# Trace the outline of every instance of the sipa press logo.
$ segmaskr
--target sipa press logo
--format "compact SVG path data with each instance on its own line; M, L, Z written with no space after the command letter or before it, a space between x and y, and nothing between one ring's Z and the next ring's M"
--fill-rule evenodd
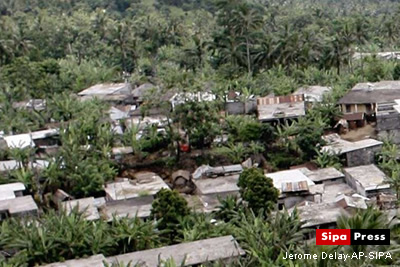
M390 245L390 229L316 229L316 245Z

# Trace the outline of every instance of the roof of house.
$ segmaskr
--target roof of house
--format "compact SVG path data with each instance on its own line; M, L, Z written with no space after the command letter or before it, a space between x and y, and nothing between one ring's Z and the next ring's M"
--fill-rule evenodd
M315 185L313 181L309 178L299 169L294 169L292 170L280 171L278 172L265 174L265 176L271 178L273 181L274 186L282 193L284 192L288 192L289 188L291 192L298 191L308 190L305 188L307 187ZM294 185L288 186L288 183ZM301 183L304 182L306 183Z
M301 206L297 207L299 214L300 221L304 223L302 227L305 228L309 227L313 227L326 224L335 223L340 215L348 213L342 208L335 203L319 203L321 204L316 204ZM291 212L295 209L290 209Z
M129 118L129 112L121 110L115 107L111 107L108 112L111 120L118 121L116 120L121 120Z
M102 218L108 221L112 221L113 217L118 218L127 217L132 218L137 217L142 218L146 218L150 216L151 212L153 198L151 195L142 197L131 199L107 202L100 210L100 214Z
M246 254L232 236L225 236L214 238L185 243L153 249L135 252L111 257L106 258L112 263L122 262L126 263L131 262L134 266L137 264L142 264L147 267L155 267L159 266L159 260L167 260L172 258L178 265L187 266L196 265L213 261L228 259L232 257L235 257Z
M358 104L379 103L391 101L394 99L400 99L400 81L381 81L374 83L359 83L354 86L350 92L349 92L337 102L340 104Z
M61 206L65 209L67 214L69 214L76 207L79 212L83 212L84 215L87 220L96 220L100 218L100 216L98 210L98 205L102 202L106 202L104 201L98 201L96 202L94 197L87 197L89 198L85 198L67 201L61 203Z
M342 178L344 178L344 174L336 169L337 168L329 167L327 168L320 169L312 171L311 171L307 174L306 175L314 182L321 182L327 180Z
M104 267L104 263L106 259L103 254L96 254L98 255L90 256L92 257L78 259L70 260L64 262L60 262L48 264L46 265L42 265L42 267Z
M239 175L233 175L229 176L224 176L216 178L202 179L197 179L193 181L196 187L198 192L202 195L215 194L231 192L238 192L239 190L239 186L238 188L237 183L239 179Z
M115 182L107 184L104 189L109 197L114 200L120 200L134 198L147 195L154 195L163 188L170 189L166 183L156 174L151 172L144 172L138 176L139 179L120 182Z
M154 88L155 88L155 85L148 83L146 83L139 86L134 89L133 88L132 94L134 98L136 98L141 101L142 99L143 101L143 97Z
M19 167L19 163L15 160L9 160L5 161L0 161L0 170L1 172L8 171L16 169L20 168Z
M344 169L344 173L349 175L355 180L366 190L370 190L383 189L390 188L390 186L387 182L387 178L385 174L376 166L372 164L366 165L354 167L346 168Z
M12 215L16 215L21 214L27 212L37 211L39 209L38 208L35 202L32 197L32 196L28 195L28 196L17 197L12 199L1 200L0 203L0 211L7 211Z
M324 185L324 191L322 195L322 202L327 203L331 203L335 202L337 197L341 195L351 195L355 193L354 189L351 188L348 184L343 182L344 183L336 183L332 184Z
M8 147L11 148L19 148L34 147L35 145L32 138L31 134L27 133L25 134L20 134L16 135L6 136L3 137L6 142Z
M128 94L131 90L131 85L128 83L104 83L102 84L97 84L90 87L78 93L79 96L86 96L90 95L91 96L112 95Z
M305 114L306 109L303 95L291 95L289 96L272 97L258 98L257 101L257 105L258 119L261 121L268 121L283 118L294 118L306 115Z
M208 165L202 165L196 169L192 175L194 179L198 179L204 176L206 177L221 176L225 176L223 175L242 173L243 169L242 165L238 164L234 165L228 165L224 166L212 167Z
M335 201L337 204L339 206L343 208L365 209L367 209L366 199L360 195L354 194L353 196L341 195L338 196L335 200Z
M26 189L24 184L19 182L15 182L17 183L12 183L4 184L0 185L0 200L12 199L16 197L14 192L23 191Z
M115 155L124 155L133 153L133 148L131 147L113 147L112 150L112 154Z
M323 138L327 143L327 145L322 147L321 150L323 152L328 152L336 154L343 154L357 150L358 150L371 147L379 146L383 144L383 142L373 139L366 139L354 142L347 141L343 139L341 139L339 135L335 134L331 134L331 135L324 136Z

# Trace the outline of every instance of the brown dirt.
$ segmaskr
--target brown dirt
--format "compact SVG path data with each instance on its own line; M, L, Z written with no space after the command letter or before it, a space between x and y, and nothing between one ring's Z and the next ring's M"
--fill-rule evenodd
M371 123L373 124L367 124L363 127L352 130L349 130L346 134L342 134L341 137L346 140L349 141L357 141L362 140L368 138L376 138L377 136L375 129L375 123Z

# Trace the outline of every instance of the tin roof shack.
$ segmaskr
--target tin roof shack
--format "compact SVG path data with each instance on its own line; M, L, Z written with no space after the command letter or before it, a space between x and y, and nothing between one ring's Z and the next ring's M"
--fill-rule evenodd
M314 192L315 183L309 178L305 175L301 169L293 169L295 170L279 171L281 172L269 173L265 174L265 176L272 179L274 186L279 190L280 194L278 202L279 208L283 208L283 206L290 208L301 202L306 201L310 201L315 202L321 197L315 197L320 193Z
M123 200L113 201L109 201L104 204L100 209L100 217L107 221L112 221L115 216L116 219L125 217L132 218L138 217L139 218L146 218L150 216L152 205L153 200L153 196L145 196L137 198Z
M371 165L358 166L358 167L345 168L344 171L346 178L347 183L353 188L360 194L368 198L374 197L381 193L391 193L391 189L389 184L387 182L387 178L385 174L375 165L371 164Z
M306 107L303 95L291 95L287 96L267 97L257 99L257 105L258 119L262 122L280 122L283 120L294 119L305 115Z
M82 101L93 99L97 98L116 105L120 105L133 104L132 89L131 85L128 83L106 83L102 84L97 84L90 87L78 93L78 95Z
M345 176L343 173L332 167L328 167L330 168L325 168L307 172L306 175L309 178L316 184L323 184L327 185L331 184L344 183L345 181Z
M381 81L374 83L359 83L354 86L347 94L338 101L340 107L343 114L364 113L373 117L374 117L377 110L377 104L381 103L390 102L396 99L400 99L400 81Z
M17 197L22 197L25 190L26 189L24 184L19 182L14 183L4 184L0 185L0 201L2 200L13 199Z
M169 189L168 185L156 174L152 172L143 172L135 174L135 180L131 180L127 179L121 182L115 182L107 184L105 188L106 196L106 201L121 200L136 198L146 196L152 196L156 194L161 188Z
M90 256L92 257L78 259L70 260L63 262L58 262L45 265L42 265L42 267L105 267L104 262L106 262L106 259L103 254L96 254L98 255Z
M342 156L346 161L346 165L349 167L364 165L372 164L375 160L375 155L379 150L380 152L383 142L372 139L366 139L354 142L352 142L341 139L339 135L335 134L331 134L323 137L323 139L327 142L326 146L322 147L321 151L331 153Z
M65 210L67 214L70 214L74 209L79 212L83 213L85 215L85 219L90 221L94 220L98 220L100 217L98 210L100 206L105 204L105 200L104 197L97 198L91 197L87 197L89 198L85 198L67 201L61 203L61 207Z
M298 206L297 208L299 215L300 221L303 222L302 228L321 229L335 229L337 220L341 215L348 215L348 213L340 206L335 203L321 203L319 204L314 204L310 205ZM294 208L289 211L293 212Z
M187 242L175 245L125 254L117 256L108 257L107 259L112 265L120 262L129 263L129 262L134 266L139 265L149 267L156 267L160 266L160 261L164 261L169 259L173 259L175 263L181 266L187 266L200 265L206 263L217 261L228 261L246 254L232 236L224 236L222 237L213 238L191 242Z
M208 178L214 178L220 176L224 176L236 174L240 174L243 170L243 169L242 165L238 164L234 165L222 166L215 167L212 167L208 165L203 165L197 168L193 174L192 175L193 179Z
M36 215L38 212L38 208L35 202L32 197L33 196L26 196L18 197L10 199L0 200L0 220L1 220L10 216L13 217L31 215Z
M332 87L318 86L310 86L306 87L302 87L298 89L298 90L293 93L296 95L304 95L304 98L307 103L309 103L322 102L325 95L326 95L332 91Z

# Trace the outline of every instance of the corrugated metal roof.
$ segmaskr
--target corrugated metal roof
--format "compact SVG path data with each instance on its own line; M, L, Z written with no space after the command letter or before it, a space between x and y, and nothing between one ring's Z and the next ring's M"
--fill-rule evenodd
M303 180L305 181L292 182L288 182L282 183L282 191L283 193L288 192L296 192L305 191L309 191L309 189L307 181Z
M302 93L301 95L292 95L284 96L270 97L258 98L257 101L257 105L268 105L286 103L291 103L300 102L304 101L304 97Z

